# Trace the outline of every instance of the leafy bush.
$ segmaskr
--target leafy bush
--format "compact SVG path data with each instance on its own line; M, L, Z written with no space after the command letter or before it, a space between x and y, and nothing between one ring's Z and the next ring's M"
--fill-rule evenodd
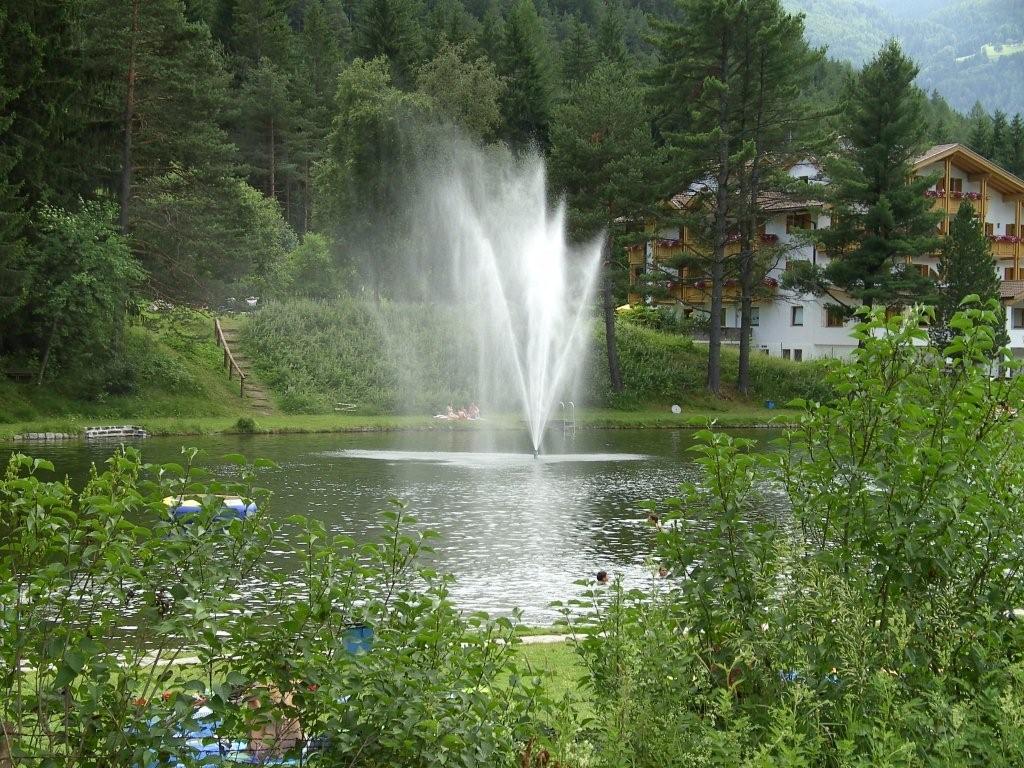
M298 516L277 524L266 513L267 495L252 484L256 466L236 455L223 458L240 466L239 482L209 482L194 464L195 451L186 451L184 464L143 465L132 450L113 457L80 491L39 477L51 464L15 454L0 482L0 756L10 753L16 765L107 766L194 765L185 735L201 725L220 722L219 733L244 741L274 723L299 740L264 744L268 750L297 758L304 742L320 744L319 765L517 765L520 747L537 733L533 717L543 703L536 683L521 674L514 659L515 632L511 620L491 621L481 613L465 617L449 601L450 578L424 569L421 562L430 534L410 534L415 522L401 505L385 514L385 533L379 542L363 546ZM220 501L216 493L258 499L262 511L244 520L218 520ZM355 624L373 628L373 650L365 656L346 652L346 631ZM171 519L163 497L203 499L203 510L186 521ZM273 567L267 551L290 548L289 568Z
M269 303L261 312L250 317L242 340L262 379L274 388L280 408L289 413L329 412L339 403L353 403L370 412L438 412L450 403L467 403L480 397L479 360L466 342L465 317L457 308L432 305L386 303L382 305L347 298L334 301L294 300ZM675 401L682 397L704 394L707 350L683 335L654 330L621 318L617 324L619 351L627 391L620 395L611 394L604 358L603 326L596 324L588 349L589 367L582 379L579 401L595 404L625 405ZM825 362L797 363L756 355L751 360L751 381L757 400L770 399L783 403L795 397L823 401L832 396L824 376ZM723 350L723 379L735 379L738 360L733 350ZM512 394L492 386L496 404L515 409Z
M834 367L827 376L838 397L830 404L807 403L800 424L770 453L754 453L752 442L706 431L696 449L704 477L675 498L645 505L668 521L657 535L657 557L671 572L652 592L625 590L621 584L586 594L591 629L579 644L598 718L594 738L602 766L727 765L822 766L1014 766L1024 762L1024 741L1018 737L1024 711L1024 625L1012 618L1024 599L1024 521L1019 512L1020 489L1024 486L1024 427L1009 409L1024 400L1024 379L989 380L988 361L995 344L991 323L998 308L972 306L954 319L959 337L943 352L923 346L920 311L886 321L878 311L855 330L861 345L852 364ZM764 514L765 496L783 497L792 512L786 519Z

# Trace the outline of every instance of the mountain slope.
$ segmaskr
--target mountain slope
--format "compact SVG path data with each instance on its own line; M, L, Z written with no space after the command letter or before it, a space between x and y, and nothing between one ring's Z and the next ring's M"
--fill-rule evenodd
M885 0L785 0L788 8L805 12L808 36L813 44L828 46L830 56L860 64L869 59L888 38L897 37L921 66L920 83L926 90L937 89L956 107L965 111L979 100L988 111L999 109L1011 113L1024 112L1024 0L916 0L911 7L917 9L916 15L903 6L898 16L886 8L897 6Z

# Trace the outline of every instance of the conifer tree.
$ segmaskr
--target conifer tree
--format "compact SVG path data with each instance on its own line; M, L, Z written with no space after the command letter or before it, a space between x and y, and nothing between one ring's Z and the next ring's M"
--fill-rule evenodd
M971 149L988 158L992 156L992 143L991 120L987 113L979 102L976 102L969 113L970 131L967 143Z
M517 0L506 19L499 60L499 73L506 78L506 89L501 102L505 138L515 146L535 145L543 149L547 147L552 98L551 76L544 30L532 0Z
M1005 165L1008 154L1009 132L1009 127L1006 113L997 109L993 114L991 122L990 140L991 146L991 154L987 156L991 161Z
M695 196L695 205L688 226L702 242L704 252L692 254L693 266L703 272L710 284L709 331L707 388L711 394L721 394L721 317L728 264L726 248L735 225L738 172L745 160L742 133L735 120L740 106L736 78L744 56L741 28L746 6L744 0L681 0L679 6L682 19L678 22L663 22L656 24L658 62L652 74L652 99L657 111L657 123L676 160L676 190L685 190L698 185L705 191Z
M597 35L597 46L599 55L605 60L624 65L628 57L628 53L625 41L625 11L620 0L605 0L598 26Z
M290 85L288 76L268 58L261 58L247 73L240 95L240 114L242 122L242 145L249 164L254 186L263 190L267 197L277 200L279 195L281 180L279 169L286 160L284 156L284 138L289 128L293 105L290 98Z
M616 245L616 236L622 236L625 227L650 215L662 192L658 185L662 172L665 153L655 146L651 131L651 117L640 81L630 69L608 62L598 66L589 78L573 89L568 100L556 109L552 125L552 147L549 167L553 189L567 196L574 233L583 240L603 232L607 235L601 288L610 383L614 391L622 392L623 384L616 345L613 285L615 274L623 272L620 262L621 244Z
M480 23L468 13L460 0L440 0L433 7L427 17L426 32L426 56L433 59L446 44L461 45L475 38L479 30Z
M286 13L288 4L285 0L235 0L232 12L232 48L235 53L244 59L246 66L256 66L263 58L279 67L288 66L292 51L292 34Z
M921 119L923 96L913 83L918 70L895 41L888 43L849 85L840 117L841 131L847 146L845 152L825 163L832 209L832 225L818 234L831 260L824 274L826 281L867 304L898 305L920 300L932 291L931 281L904 267L906 258L934 252L941 243L936 230L941 216L931 211L931 202L923 193L935 180L913 175L912 163L924 148L926 127Z
M740 340L737 390L748 395L750 388L750 356L753 299L765 275L778 261L780 253L759 243L758 226L764 219L764 191L785 192L787 163L805 159L821 145L814 135L824 115L823 110L799 98L813 69L821 58L821 53L810 49L804 37L803 17L787 14L778 0L749 0L742 30L744 55L737 76L739 95L739 124L748 158L738 170L740 196L737 216L740 240L738 267L740 291Z
M596 46L588 26L578 16L574 16L570 22L568 34L561 47L562 71L562 77L564 82L570 89L575 85L584 81L592 71L596 64L598 56Z
M355 53L366 61L383 56L389 62L392 79L400 88L411 88L415 80L415 71L422 59L424 43L419 22L421 11L416 0L361 0L356 13Z
M295 76L290 81L294 109L290 114L291 128L284 136L288 155L295 170L289 181L291 189L287 197L286 217L300 233L305 233L311 222L313 198L313 167L322 158L334 111L333 101L338 75L342 67L345 41L350 37L350 27L341 5L334 0L312 0L306 8L296 46L298 62Z
M961 301L969 295L977 295L984 302L994 299L998 304L1000 297L1000 281L989 241L971 203L964 200L950 223L950 231L942 246L939 266L943 281L936 308L936 317L931 332L937 344L947 345L956 332L947 323L959 309ZM1000 311L995 329L997 348L1008 343L1004 314Z
M1011 121L1008 134L1007 151L1007 168L1019 176L1024 175L1024 120L1021 113L1017 113Z

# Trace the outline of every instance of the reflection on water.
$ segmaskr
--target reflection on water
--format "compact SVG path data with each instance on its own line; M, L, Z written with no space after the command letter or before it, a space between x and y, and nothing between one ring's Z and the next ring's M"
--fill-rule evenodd
M406 501L419 526L441 534L433 559L435 567L457 575L453 596L464 608L504 614L519 606L529 623L549 623L556 615L547 604L572 597L579 589L572 582L605 569L638 586L652 578L644 564L651 556L653 533L636 501L675 495L680 482L696 479L696 470L687 451L692 444L691 432L660 430L585 431L574 439L551 433L537 460L531 455L528 437L514 432L487 434L462 430L402 433L156 438L139 443L146 462L179 461L182 443L203 449L204 463L218 474L231 475L236 469L217 460L228 452L277 461L279 468L260 471L260 483L276 494L266 514L283 517L298 513L322 519L332 531L364 540L380 531L379 513L392 497ZM67 473L77 485L84 481L90 464L107 458L114 446L72 443L18 447L22 451L53 460L61 477ZM764 440L770 435L762 430L753 436ZM282 550L279 556L282 567L288 567Z

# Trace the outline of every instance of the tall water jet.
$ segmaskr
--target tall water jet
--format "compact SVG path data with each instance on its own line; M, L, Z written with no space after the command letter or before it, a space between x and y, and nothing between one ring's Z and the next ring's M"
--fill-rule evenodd
M411 190L415 198L411 243L412 271L433 300L453 302L465 316L467 340L473 338L477 351L480 392L496 401L510 389L520 404L534 450L539 451L543 433L556 403L575 379L584 360L601 252L600 240L579 248L567 241L565 204L549 205L543 161L538 155L515 156L503 149L484 150L456 140L442 145L424 166Z

